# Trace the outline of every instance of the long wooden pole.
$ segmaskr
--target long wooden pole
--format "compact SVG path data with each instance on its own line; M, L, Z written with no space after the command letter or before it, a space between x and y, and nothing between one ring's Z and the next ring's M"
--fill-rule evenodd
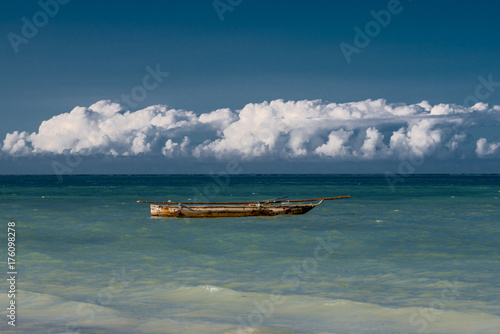
M296 200L278 201L273 201L276 202L307 202L311 201L328 200L333 200L337 199L350 198L350 196L348 195L344 196L340 196L323 198L308 199L300 200Z
M171 201L167 202L145 201L137 201L138 203L161 204L187 204L185 205L194 204L204 204L202 205L211 204L243 204L266 203L278 203L301 202L305 202L325 200L333 200L337 199L350 198L350 195L341 196L322 198L309 199L299 200L288 200L284 201L270 200L259 201L239 202L173 202Z

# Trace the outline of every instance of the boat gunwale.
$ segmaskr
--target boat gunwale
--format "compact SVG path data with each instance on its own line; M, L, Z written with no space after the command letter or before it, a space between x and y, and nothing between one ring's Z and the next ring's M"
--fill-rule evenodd
M254 209L265 208L274 208L297 207L303 207L316 206L322 203L322 201L317 203L297 204L268 204L260 205L256 204L250 205L229 205L225 206L221 205L184 205L184 204L180 206L176 205L159 205L151 204L152 207L173 208L201 208L205 209L222 208L234 209L239 208L250 208Z

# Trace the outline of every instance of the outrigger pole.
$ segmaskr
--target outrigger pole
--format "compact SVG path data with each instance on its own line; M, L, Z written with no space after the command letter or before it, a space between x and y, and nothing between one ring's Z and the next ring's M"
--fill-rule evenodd
M350 195L342 196L320 198L309 199L297 200L292 200L280 201L276 199L287 198L288 196L275 199L259 201L237 202L174 202L170 201L166 202L148 201L137 201L138 203L159 204L186 204L184 205L197 204L203 205L212 204L244 204L267 203L276 203L309 202L313 202L323 200L333 200L337 199L350 198Z

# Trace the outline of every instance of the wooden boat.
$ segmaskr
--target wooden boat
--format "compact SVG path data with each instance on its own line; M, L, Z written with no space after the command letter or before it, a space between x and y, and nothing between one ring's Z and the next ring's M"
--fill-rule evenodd
M173 201L163 202L139 201L137 203L150 203L151 216L185 218L220 217L266 216L272 216L286 214L305 214L326 200L330 200L346 198L350 198L350 196L339 196L333 197L297 200L287 200L285 201L277 199L248 202L171 202Z

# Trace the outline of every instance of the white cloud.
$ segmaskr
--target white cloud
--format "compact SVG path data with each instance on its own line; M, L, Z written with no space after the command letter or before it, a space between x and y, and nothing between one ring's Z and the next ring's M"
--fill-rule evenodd
M342 129L331 132L328 137L328 141L324 144L316 148L314 152L320 156L337 157L341 158L346 157L350 155L349 149L346 145L349 138L353 133L353 131L346 131Z
M16 157L49 154L64 154L126 156L153 154L162 155L171 159L185 157L226 159L230 157L246 160L264 157L270 158L303 159L312 158L346 160L396 159L400 158L450 155L463 156L474 153L469 144L472 139L476 147L475 154L480 157L490 156L498 152L499 143L488 143L487 137L477 141L468 135L470 129L481 124L498 127L500 123L500 107L479 103L470 108L451 104L431 105L427 100L416 104L389 104L383 99L344 103L325 103L319 100L286 101L280 100L248 104L240 110L220 109L199 115L191 111L170 108L164 105L157 105L134 111L126 111L118 104L107 101L100 101L88 107L76 107L69 112L55 116L41 123L37 132L31 133L15 131L6 135L1 149L3 154Z
M488 108L488 104L481 102L479 102L477 103L471 107L471 109L479 111L486 111ZM497 105L496 107L498 107Z
M136 137L133 139L131 148L131 152L134 154L145 153L150 151L151 149L151 145L150 143L146 143L146 135L143 133L138 133Z
M164 156L172 158L172 157L185 156L187 155L187 149L190 143L189 137L185 136L182 141L181 144L172 141L172 139L168 139L163 148L162 149L162 153Z
M389 153L388 148L383 142L384 137L375 127L371 127L366 130L366 136L364 141L360 149L362 157L368 159L372 159L376 157L383 158Z
M219 109L207 114L203 114L198 118L199 122L206 124L212 124L216 126L220 129L225 129L239 117L231 110L226 108L227 109Z
M439 122L435 119L421 119L417 121L410 121L408 127L402 128L392 134L390 141L390 147L392 151L403 157L413 156L418 157L422 157L433 152L436 146L440 144L442 137L442 130L438 129L433 129Z
M449 142L446 145L447 148L452 152L458 149L460 144L466 140L466 134L462 133L458 134L453 135Z
M121 105L107 101L99 101L88 108L80 107L75 107L72 111L55 116L40 125L38 132L30 134L15 132L6 136L2 150L13 155L25 155L50 153L57 154L68 153L85 155L96 154L122 155L124 156L150 153L155 146L163 146L170 137L174 138L184 133L192 131L200 124L196 115L190 111L170 109L165 106L153 106L133 112L128 111L123 112ZM204 128L212 128L214 123L209 122ZM210 118L210 113L204 117Z
M477 141L476 146L476 152L478 156L478 157L482 158L495 155L496 152L499 151L500 146L500 142L490 143L489 144L486 138L481 138Z
M29 136L27 132L23 132L19 133L17 130L12 133L7 134L5 139L3 143L2 151L12 156L23 156L29 154L30 150L27 145L28 139L29 141Z

